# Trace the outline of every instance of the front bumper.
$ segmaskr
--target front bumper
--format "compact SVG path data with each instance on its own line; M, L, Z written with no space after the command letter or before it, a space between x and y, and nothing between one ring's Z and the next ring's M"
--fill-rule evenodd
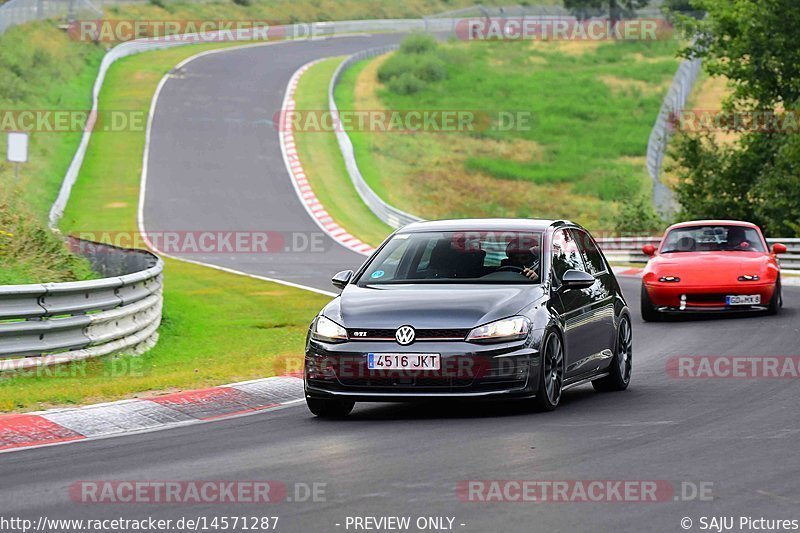
M384 401L399 402L430 398L504 398L532 396L538 376L539 362L538 350L530 347L527 341L489 345L478 345L461 341L441 342L418 342L410 346L403 347L393 342L359 341L331 344L310 340L306 349L304 379L306 396L312 398L344 398L356 401ZM371 370L367 368L367 353L410 353L440 354L440 371L388 370Z
M742 283L709 287L701 287L683 286L679 283L669 283L658 282L644 284L645 288L652 303L657 311L669 313L733 313L767 309L776 287L775 282L765 283ZM761 304L757 305L747 305L727 306L725 298L729 295L760 295Z

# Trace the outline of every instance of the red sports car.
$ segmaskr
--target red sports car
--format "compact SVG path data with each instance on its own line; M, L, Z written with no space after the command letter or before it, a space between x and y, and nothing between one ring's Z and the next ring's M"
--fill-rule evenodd
M784 244L774 244L770 250L758 226L747 222L715 220L681 222L668 228L657 252L653 245L645 245L642 252L651 257L644 271L641 292L641 314L645 321L656 321L665 313L725 312L762 310L774 315L783 306L778 255L788 250Z

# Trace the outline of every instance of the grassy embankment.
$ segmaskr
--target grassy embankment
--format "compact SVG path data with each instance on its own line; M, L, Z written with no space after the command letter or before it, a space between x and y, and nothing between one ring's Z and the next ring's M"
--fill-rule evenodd
M429 109L531 112L533 127L500 131L400 134L364 132L351 132L359 165L370 185L385 199L400 208L427 218L487 216L569 218L595 229L612 229L618 205L650 192L644 163L647 138L677 65L674 40L643 42L450 42L422 55L433 56L431 70L442 67L445 71L409 93L405 88L393 89L378 80L384 62L388 71L401 72L421 61L400 61L401 65L389 65L395 58L386 56L363 62L347 72L336 96L340 109Z
M20 165L19 181L15 176L15 165L6 161L5 155L0 160L0 284L15 284L64 281L93 277L87 262L70 254L59 238L46 229L46 215L81 136L81 131L59 132L45 132L30 133L29 148L29 162ZM75 42L49 22L38 22L19 27L13 27L0 37L0 131L0 151L6 152L6 131L23 129L21 110L88 110L91 105L91 86L104 51L96 45Z
M106 19L163 20L264 20L276 23L291 23L317 21L350 20L391 18L415 18L475 6L474 0L258 0L236 4L229 0L221 0L206 2L177 1L167 0L162 7L155 2L147 3L127 3L111 6L104 6ZM480 3L486 6L502 6L509 4L503 0L488 0ZM540 0L537 4L561 4L560 0ZM479 16L479 10L471 16Z
M0 384L0 411L37 409L55 405L78 404L127 397L146 396L155 392L200 387L272 375L294 366L301 356L306 329L311 318L329 298L323 295L239 276L168 259L166 266L164 321L158 346L139 358L121 357L43 371L42 375L22 375L6 377ZM135 231L138 193L144 132L98 132L92 136L87 158L65 215L63 227L68 231ZM147 111L157 82L173 65L211 45L200 45L134 56L121 60L111 68L101 95L101 111L116 109Z

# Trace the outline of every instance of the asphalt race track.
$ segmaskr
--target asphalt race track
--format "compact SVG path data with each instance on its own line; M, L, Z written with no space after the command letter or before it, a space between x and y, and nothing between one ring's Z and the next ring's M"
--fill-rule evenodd
M396 34L383 36L358 36L258 46L203 56L190 62L164 85L159 98L152 129L144 217L147 233L194 231L278 232L290 251L270 254L224 253L201 254L186 252L172 254L254 274L330 290L329 276L344 268L356 268L363 262L364 256L345 248L326 235L306 213L293 188L281 153L275 119L281 108L288 81L298 68L314 59L347 55L366 49L398 42L403 38ZM313 252L303 244L313 240L316 245Z
M791 518L797 511L800 474L795 452L799 443L796 380L676 379L665 372L665 361L672 355L796 355L800 323L800 290L786 289L787 308L777 317L756 317L646 324L638 319L637 282L629 279L622 282L634 313L635 353L632 387L624 393L597 394L588 385L566 391L561 407L553 413L531 413L520 403L466 404L361 404L346 421L326 421L313 418L302 404L267 413L171 430L23 451L0 455L0 495L5 515L60 518L165 517L232 515L280 515L280 532L342 531L346 516L370 515L455 516L459 531L489 532L588 531L679 531L683 516L722 515ZM91 505L74 503L67 490L77 480L108 480L276 480L288 483L325 483L326 502L277 504L264 507L249 505ZM713 502L605 503L468 503L457 499L456 483L471 479L496 480L511 479L570 480L574 479L667 480L675 484L713 482Z
M347 516L454 516L454 530L467 532L612 531L681 531L681 518L705 516L796 518L800 495L800 477L797 379L679 379L666 372L666 359L678 355L797 355L800 336L800 289L785 288L786 309L779 315L645 324L638 317L638 280L621 281L634 317L634 371L629 391L599 395L588 385L567 391L557 412L533 413L523 403L380 405L360 404L347 421L316 420L302 404L255 415L163 431L0 454L0 496L5 516L64 518L172 518L206 516L280 516L278 532L344 531ZM282 44L210 55L195 61L164 87L154 125L145 216L148 230L242 230L317 231L297 200L282 162L275 129L266 123L279 108L287 80L298 66L318 57L339 55L386 43L398 37L355 37L324 41ZM325 483L325 501L279 503L271 505L88 505L71 501L68 488L77 480L275 480L287 483ZM455 490L460 480L667 480L677 487L713 483L712 501L664 501L652 503L475 503L460 501ZM213 255L200 260L330 290L329 275L341 268L357 266L364 258L331 242L326 254L276 254L267 262L251 257Z

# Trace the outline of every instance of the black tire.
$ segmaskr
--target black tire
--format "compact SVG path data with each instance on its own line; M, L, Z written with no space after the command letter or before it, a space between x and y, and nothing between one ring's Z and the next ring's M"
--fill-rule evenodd
M563 343L560 336L552 331L547 333L542 349L538 385L535 400L535 407L541 411L553 411L558 405L561 399L565 372L565 361Z
M783 306L782 288L780 278L778 278L774 292L767 310L767 315L777 315Z
M640 307L642 319L647 322L655 322L661 320L661 317L659 313L655 308L643 283L641 289Z
M632 370L632 330L630 318L626 315L623 315L619 323L617 331L617 338L614 356L609 367L609 376L592 381L593 388L599 392L604 392L621 391L627 389L630 382Z
M344 400L332 400L324 399L306 398L308 409L316 416L322 418L344 418L351 412L356 402Z

